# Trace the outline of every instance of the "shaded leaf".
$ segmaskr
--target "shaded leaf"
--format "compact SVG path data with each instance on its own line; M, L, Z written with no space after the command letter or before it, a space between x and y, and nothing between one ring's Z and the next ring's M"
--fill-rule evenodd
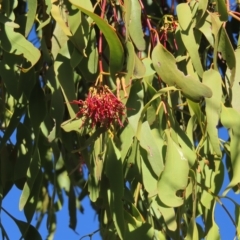
M123 64L123 60L124 54L122 45L114 29L106 22L97 15L93 13L81 6L79 2L76 2L76 0L71 0L69 1L83 12L92 18L103 33L108 43L110 51L109 64L111 76L115 78L115 74L121 71Z
M22 210L26 204L30 196L39 170L40 170L41 162L38 149L34 151L29 167L27 171L27 178L22 191L20 198L19 205L19 209Z
M17 55L23 55L23 56L27 61L31 63L31 64L32 65L27 68L20 69L24 72L26 72L32 67L36 64L40 57L40 51L36 48L19 33L15 32L12 28L6 26L2 29L0 38L1 40L1 45L3 49L7 52Z
M108 147L106 155L107 162L106 163L106 174L109 180L111 193L110 191L110 208L114 223L115 226L120 239L125 239L125 225L122 199L124 195L123 180L122 163L120 157L120 153L116 147L115 147L113 142L110 138L108 142ZM115 180L118 179L118 181Z
M240 182L240 147L239 143L240 133L240 124L239 120L240 118L240 114L235 110L231 108L227 108L223 106L222 105L221 121L224 127L229 128L231 128L230 135L231 139L230 146L231 163L233 172L233 176L228 185L222 195L226 195L229 190Z
M12 134L14 130L15 130L19 123L21 118L23 115L26 109L26 107L22 105L20 105L16 107L11 118L9 125L8 125L3 137L1 140L0 145L0 149L2 149L7 141L8 141Z
M31 240L33 239L38 240L42 240L42 238L41 236L35 227L27 223L17 219L14 217L8 212L4 209L2 210L15 222L19 229L21 233L23 238L26 240Z
M69 198L68 207L70 220L69 227L74 230L76 229L77 221L76 202L76 198L73 186L71 185L70 184L69 194Z

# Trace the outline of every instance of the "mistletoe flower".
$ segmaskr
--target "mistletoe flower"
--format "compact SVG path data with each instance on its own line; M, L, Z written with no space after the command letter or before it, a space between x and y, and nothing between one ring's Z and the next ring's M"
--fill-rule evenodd
M79 111L76 116L83 118L83 125L85 125L93 127L98 126L109 128L117 122L122 128L123 126L121 119L125 114L125 107L123 103L111 92L107 86L101 86L96 88L97 87L90 88L88 95L85 101L80 100L71 102L79 105Z

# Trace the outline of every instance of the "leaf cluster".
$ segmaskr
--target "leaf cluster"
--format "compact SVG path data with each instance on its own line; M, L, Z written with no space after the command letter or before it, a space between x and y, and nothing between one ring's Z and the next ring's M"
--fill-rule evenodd
M89 197L99 217L100 232L103 239L220 239L220 234L214 216L216 203L221 205L236 229L236 237L239 237L239 204L226 196L232 188L238 195L240 179L240 153L239 149L240 127L240 79L239 20L238 4L233 11L225 1L193 0L183 3L172 1L172 6L168 7L165 1L127 0L86 0L82 1L72 0L1 0L0 5L0 132L0 203L14 185L20 189L19 209L24 211L26 222L20 221L10 214L7 209L1 208L16 223L25 239L42 239L38 230L44 216L47 215L48 239L52 239L56 228L56 214L64 204L63 193L68 196L70 222L68 226L77 232L77 211L84 211L80 201L85 197ZM85 118L94 115L86 109L84 117L78 115L84 105L71 104L80 101L84 103L92 90L105 87L110 97L125 106L126 112L120 125L117 121L110 125L95 125L91 127L84 125ZM227 198L235 203L235 219L222 203L220 198ZM226 142L218 137L220 127L227 128L229 135ZM2 238L9 239L4 223L0 223ZM30 225L35 212L38 217L37 226ZM230 180L226 188L222 190L223 182L228 174ZM104 106L109 105L109 112L114 110L110 102L104 102ZM197 216L203 219L203 226L196 222ZM222 161L226 156L227 170ZM31 39L31 32L35 32L35 40ZM16 130L16 141L11 137Z

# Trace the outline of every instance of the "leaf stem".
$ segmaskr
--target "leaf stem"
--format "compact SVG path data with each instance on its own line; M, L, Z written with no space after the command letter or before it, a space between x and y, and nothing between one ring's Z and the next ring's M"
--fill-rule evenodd
M98 47L99 61L99 65L100 75L103 71L102 56L102 49L103 35L102 31L100 31L99 40ZM106 4L106 0L104 0L102 1L101 10L101 18L103 19L105 14Z

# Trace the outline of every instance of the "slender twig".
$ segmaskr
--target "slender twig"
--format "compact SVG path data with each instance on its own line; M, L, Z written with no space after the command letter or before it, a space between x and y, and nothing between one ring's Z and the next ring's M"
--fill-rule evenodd
M214 197L214 198L222 207L229 217L231 221L237 230L237 223L236 225L235 221L228 210L225 206L221 201L219 196L215 195L210 189L203 185L197 182L197 185L204 189L207 192Z
M152 33L153 28L152 27L152 23L151 25L150 19L147 14L144 6L141 0L139 0L140 5L145 19L148 27L151 40L152 44L153 47L154 45L154 37Z
M100 231L100 229L96 230L93 232L89 234L85 235L79 239L81 240L86 237L89 237L90 239L91 240L93 235Z
M233 12L229 11L228 14L237 20L240 21L240 17L236 16Z

